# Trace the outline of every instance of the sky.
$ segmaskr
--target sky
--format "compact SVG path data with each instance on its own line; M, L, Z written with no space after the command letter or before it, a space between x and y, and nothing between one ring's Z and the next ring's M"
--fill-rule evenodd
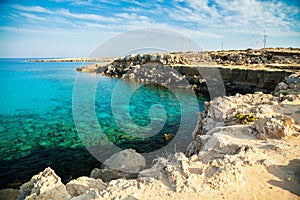
M5 1L0 0L0 57L86 57L100 44L123 33L137 29L150 28L158 28L177 32L191 39L201 46L203 50L213 50L230 49L263 48L263 40L264 30L267 37L266 47L300 47L300 0L230 0L143 0L123 0L119 1L97 0L87 0L83 1L73 0L44 0L40 1L26 0ZM119 45L126 45L121 40Z

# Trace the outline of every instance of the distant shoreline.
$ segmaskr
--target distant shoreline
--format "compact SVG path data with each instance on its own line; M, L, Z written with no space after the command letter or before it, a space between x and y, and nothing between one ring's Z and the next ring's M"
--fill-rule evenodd
M61 58L45 59L30 59L24 61L26 62L112 62L114 58L108 57L104 57L102 58Z

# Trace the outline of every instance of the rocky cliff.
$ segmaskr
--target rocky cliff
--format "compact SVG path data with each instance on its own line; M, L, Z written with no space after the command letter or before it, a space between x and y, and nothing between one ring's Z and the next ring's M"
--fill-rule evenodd
M261 91L269 93L274 90L276 85L283 80L287 76L291 74L296 70L300 69L300 49L263 49L257 50L247 49L249 50L209 52L166 53L146 54L139 54L129 55L120 58L116 58L113 62L105 64L95 64L85 67L79 67L77 71L97 73L103 74L107 76L133 80L148 83L155 83L163 85L175 85L185 87L190 87L205 94L208 94L207 81L211 81L215 79L224 83L227 95L233 95L237 93L252 93L256 91ZM187 84L183 81L188 81Z

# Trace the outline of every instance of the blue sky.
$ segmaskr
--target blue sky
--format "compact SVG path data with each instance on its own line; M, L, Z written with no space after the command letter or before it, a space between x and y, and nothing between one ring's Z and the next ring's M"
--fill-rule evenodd
M300 4L298 0L284 1L274 0L270 1L260 0L176 0L172 1L162 0L154 0L150 1L134 0L111 1L105 0L88 0L84 1L72 0L55 0L49 1L18 0L14 1L0 1L0 57L60 57L87 56L99 44L120 33L136 29L153 27L176 31L194 40L205 50L220 50L222 42L225 49L235 49L258 48L262 47L263 41L262 36L265 29L267 33L267 47L300 47Z

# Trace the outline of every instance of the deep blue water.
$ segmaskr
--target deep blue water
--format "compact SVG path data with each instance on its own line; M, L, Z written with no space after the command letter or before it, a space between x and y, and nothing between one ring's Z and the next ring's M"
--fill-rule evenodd
M191 133L194 127L196 114L202 109L202 98L197 98L197 108L188 104L194 101L194 95L182 90L174 91L164 87L150 84L146 85L103 77L98 75L77 73L75 69L83 63L36 63L24 62L24 59L0 59L0 92L1 96L0 105L0 188L9 187L17 187L23 182L28 181L31 176L41 171L46 167L51 166L64 182L82 175L88 175L93 168L101 166L101 162L92 156L85 146L90 150L94 148L103 160L112 154L106 147L112 144L121 149L133 148L142 153L155 152L148 157L155 157L163 147L169 146L166 150L184 150L186 145L191 139ZM73 94L75 80L79 80L77 76L81 76L81 84L87 85L91 82L98 80L96 90L90 92L94 93L95 101L93 105L83 104L74 112L83 112L82 117L87 121L92 121L89 114L83 115L90 106L95 106L96 119L108 141L99 139L99 132L94 124L84 123L80 130L75 125L72 110L74 98ZM173 140L165 141L162 136L169 133L177 135ZM88 100L85 93L76 96L82 103ZM131 117L132 124L124 120L126 109ZM127 95L131 95L128 104L118 100L123 98ZM154 113L149 112L152 106L157 104L161 106L154 109ZM150 116L155 118L154 126L148 126L152 120ZM157 133L148 137L147 132L157 131ZM135 91L127 91L123 88L130 88L136 87ZM122 91L118 93L115 89L121 87ZM158 130L153 130L160 125L163 127ZM167 119L159 118L165 114ZM182 100L180 96L185 96Z

